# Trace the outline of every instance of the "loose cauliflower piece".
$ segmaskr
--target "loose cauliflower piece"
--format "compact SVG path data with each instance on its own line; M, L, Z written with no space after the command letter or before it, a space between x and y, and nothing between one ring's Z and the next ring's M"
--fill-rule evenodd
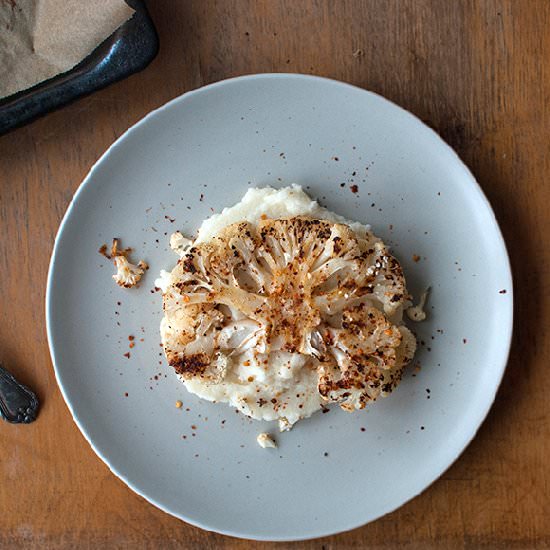
M407 315L411 320L419 322L424 321L426 318L425 304L430 290L429 286L422 294L420 298L419 303L415 306L409 307L406 311Z
M389 253L381 241L368 232L364 238L359 237L345 224L303 217L284 219L265 219L255 225L245 222L229 225L210 241L189 246L170 275L170 283L163 295L164 318L162 324L163 345L169 363L184 380L200 380L208 384L223 384L227 374L236 372L244 357L252 357L251 361L260 368L268 368L273 353L304 357L303 369L317 374L319 398L327 402L337 402L346 410L361 409L368 402L393 389L400 379L403 368L414 354L416 343L413 335L401 323L402 312L410 303L401 266ZM273 408L278 418L286 420L281 395L274 390L273 399L259 405Z
M119 249L119 240L114 237L109 255L107 252L107 245L104 244L98 251L107 258L113 260L117 271L113 278L119 286L126 288L134 287L140 280L144 273L149 268L145 261L139 261L137 265L132 264L128 259L128 256L132 250L131 248Z
M113 278L119 286L126 288L134 287L140 280L145 271L148 269L148 265L144 261L140 261L137 265L130 263L125 256L116 256L114 261L117 271Z

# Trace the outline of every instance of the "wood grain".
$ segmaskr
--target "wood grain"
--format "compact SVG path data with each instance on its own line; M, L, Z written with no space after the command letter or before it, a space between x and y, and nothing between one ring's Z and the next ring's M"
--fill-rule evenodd
M550 383L550 227L549 214L550 188L550 3L546 0L279 0L195 0L181 1L158 0L149 4L162 41L159 56L146 70L0 139L0 358L20 379L36 388L44 405L39 420L31 426L0 425L0 548L140 547L145 548L235 549L272 547L308 549L363 548L530 548L550 546L550 411L546 394ZM99 155L126 129L152 109L187 90L233 75L268 71L313 73L344 80L385 95L425 120L454 147L474 172L497 213L510 251L515 280L516 304L515 337L507 371L493 410L466 452L433 486L399 510L363 528L334 537L295 544L265 545L210 534L165 515L128 490L94 454L72 421L55 382L45 336L44 299L48 262L57 227L75 189Z

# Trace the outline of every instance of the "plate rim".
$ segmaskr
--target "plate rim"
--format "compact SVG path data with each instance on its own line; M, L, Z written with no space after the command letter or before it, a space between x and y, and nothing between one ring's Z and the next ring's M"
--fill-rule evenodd
M47 341L56 382L60 390L64 401L77 427L94 452L115 476L125 483L132 491L160 510L178 519L203 530L237 538L262 541L284 542L309 540L344 533L376 521L400 508L425 491L445 473L465 451L477 434L493 405L508 363L513 335L514 307L513 277L509 255L501 229L491 204L473 174L454 149L434 130L413 113L395 103L380 94L343 81L315 75L283 72L284 73L252 73L224 79L185 92L151 111L131 126L116 139L94 163L74 193L64 214L56 234L48 268L45 298L45 310ZM279 79L307 80L344 88L348 88L374 96L387 103L425 128L429 134L443 145L462 169L472 188L487 209L496 230L495 236L502 251L506 273L502 275L505 280L509 298L505 321L502 325L505 338L502 345L499 360L495 362L499 370L487 399L477 416L474 426L461 443L456 454L433 474L429 482L416 492L395 506L389 506L373 518L349 525L336 531L327 529L301 536L262 536L237 532L223 529L218 530L200 521L192 519L172 510L140 491L124 474L113 467L87 434L74 409L67 391L61 380L52 333L53 318L52 289L56 266L56 259L65 228L77 201L84 188L92 182L94 174L105 158L123 142L128 134L144 124L159 113L192 96L236 82L245 82L272 78Z

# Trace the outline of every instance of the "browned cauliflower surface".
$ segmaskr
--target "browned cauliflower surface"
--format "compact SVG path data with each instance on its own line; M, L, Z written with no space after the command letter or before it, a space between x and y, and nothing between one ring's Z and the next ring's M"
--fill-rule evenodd
M170 284L164 295L163 343L168 362L184 380L200 380L210 384L221 384L239 364L252 361L266 369L270 369L270 358L275 354L300 357L301 365L316 377L319 401L340 403L345 410L360 409L383 393L391 391L399 381L404 367L414 356L416 344L413 334L401 323L403 311L410 303L401 266L380 240L367 231L365 238L358 237L347 224L303 217L261 220L255 225L245 222L229 225L212 240L187 247L170 276ZM285 394L279 390L269 404L283 418Z

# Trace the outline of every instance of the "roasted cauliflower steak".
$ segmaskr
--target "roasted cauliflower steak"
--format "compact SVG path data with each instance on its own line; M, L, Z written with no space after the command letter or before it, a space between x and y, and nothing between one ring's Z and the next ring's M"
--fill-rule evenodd
M199 379L209 384L220 384L232 368L239 363L241 354L252 351L259 364L269 368L269 356L274 353L298 354L306 359L305 367L317 372L319 396L327 403L336 402L347 411L364 408L366 403L392 390L399 381L404 367L413 357L417 345L414 336L401 322L403 311L410 303L401 266L379 239L369 232L360 236L346 224L304 217L293 217L284 219L264 219L255 224L240 222L228 226L210 241L188 245L170 276L170 284L163 296L163 345L168 362L184 380Z

